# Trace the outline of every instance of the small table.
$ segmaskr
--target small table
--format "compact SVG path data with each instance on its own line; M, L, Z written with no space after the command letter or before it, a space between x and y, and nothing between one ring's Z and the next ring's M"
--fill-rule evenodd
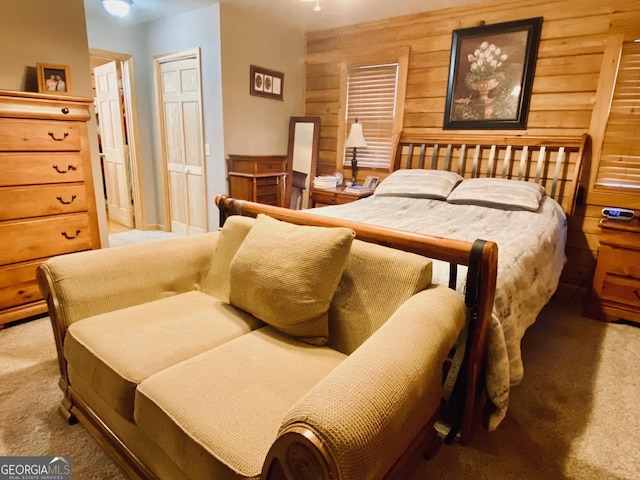
M625 320L640 323L640 219L634 218L629 221L602 219L598 225L602 230L596 268L590 294L584 308L585 316L605 321Z
M338 186L330 189L311 188L311 208L332 205L336 205L349 203L371 195L373 194L373 190L363 190L360 192L345 192L345 186Z

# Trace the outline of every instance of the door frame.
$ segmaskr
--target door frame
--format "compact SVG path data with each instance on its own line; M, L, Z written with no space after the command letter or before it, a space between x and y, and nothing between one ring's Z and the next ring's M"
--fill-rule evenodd
M204 199L205 231L209 230L208 223L207 179L206 158L204 148L205 139L204 130L203 100L202 89L202 68L200 46L171 53L154 55L154 79L156 110L156 130L158 133L158 151L160 154L160 160L162 164L163 188L163 202L164 206L163 227L164 231L171 231L171 217L169 183L169 176L167 164L166 139L163 126L164 108L161 85L161 63L193 58L197 61L200 92L200 104L199 117L202 134L202 143L200 147L203 160L202 166L205 197Z
M144 202L144 185L143 172L138 119L137 100L133 61L133 55L98 49L90 48L88 52L90 56L103 58L119 62L121 67L124 104L127 123L127 134L129 150L129 171L133 198L134 220L134 228L142 230L148 230L156 228L148 224L146 211L146 206Z

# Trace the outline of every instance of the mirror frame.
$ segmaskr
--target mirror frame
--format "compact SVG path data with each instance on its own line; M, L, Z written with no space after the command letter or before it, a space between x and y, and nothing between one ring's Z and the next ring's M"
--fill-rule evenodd
M297 123L313 123L314 127L313 138L311 150L311 157L310 168L308 173L309 187L303 194L308 200L313 183L313 179L316 175L319 152L320 131L321 121L320 117L310 116L293 116L290 118L289 129L288 147L287 154L287 174L286 185L285 204L286 208L290 207L291 194L293 178L293 157L295 141L295 132ZM307 199L307 205L309 204Z

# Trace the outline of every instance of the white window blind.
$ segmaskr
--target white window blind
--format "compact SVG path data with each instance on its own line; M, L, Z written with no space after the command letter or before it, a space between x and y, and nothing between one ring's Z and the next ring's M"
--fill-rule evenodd
M367 147L362 149L358 149L358 166L370 168L389 168L391 161L393 124L396 110L396 99L399 64L374 65L349 68L347 79L346 126L345 139L348 134L348 130L357 118L362 127ZM351 154L345 150L343 154L343 165L351 166Z
M625 43L623 47L612 102L605 132L596 181L596 186L621 190L640 190L640 43Z

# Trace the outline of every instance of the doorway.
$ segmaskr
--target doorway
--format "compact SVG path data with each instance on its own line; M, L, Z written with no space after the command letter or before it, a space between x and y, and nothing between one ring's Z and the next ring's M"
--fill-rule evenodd
M90 62L92 77L102 172L102 186L105 196L109 233L115 233L133 229L147 230L147 226L144 205L142 199L142 172L140 164L141 159L137 142L137 117L133 71L133 60L131 55L95 49L90 49Z
M156 98L159 115L159 129L165 191L165 225L170 225L171 232L186 235L203 233L207 231L207 216L205 158L203 135L203 124L200 49L196 48L180 52L155 57Z

